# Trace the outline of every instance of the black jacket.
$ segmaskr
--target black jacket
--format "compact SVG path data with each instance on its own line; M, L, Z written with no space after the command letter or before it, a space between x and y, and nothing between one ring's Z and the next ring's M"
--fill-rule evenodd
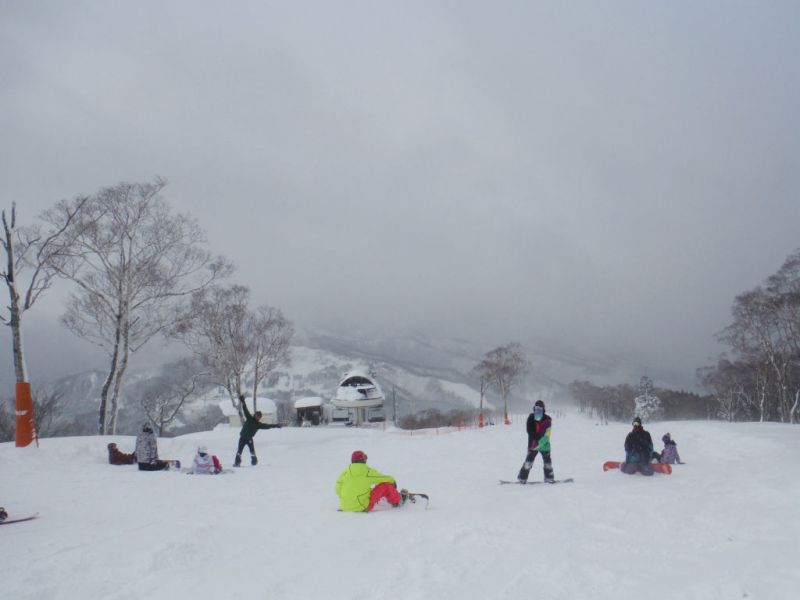
M653 449L651 434L642 428L636 428L628 434L625 441L626 463L645 464L649 464Z
M249 411L245 402L242 400L241 402L245 418L245 421L240 432L240 438L247 440L252 439L259 429L263 429L280 428L280 425L276 424L276 425L262 423L253 416Z

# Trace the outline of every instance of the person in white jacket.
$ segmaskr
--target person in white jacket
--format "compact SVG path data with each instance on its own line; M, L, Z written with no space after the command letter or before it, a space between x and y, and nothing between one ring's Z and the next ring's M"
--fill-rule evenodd
M196 474L217 474L221 472L221 465L217 457L209 454L206 446L199 446L196 454L193 460L193 464L190 472Z

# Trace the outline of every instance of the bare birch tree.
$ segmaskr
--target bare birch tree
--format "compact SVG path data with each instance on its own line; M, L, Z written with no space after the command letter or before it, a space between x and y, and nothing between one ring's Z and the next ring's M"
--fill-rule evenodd
M257 392L261 383L277 366L290 364L290 345L294 332L291 322L285 317L280 309L263 305L258 307L250 316L253 348L252 370L253 376L253 390L254 410L256 410Z
M173 213L161 195L166 180L158 178L151 183L122 183L101 190L91 197L73 225L74 239L68 258L58 269L59 274L73 281L79 288L69 299L62 321L76 335L104 349L109 357L108 373L102 387L98 420L99 434L115 433L121 387L131 356L155 336L164 332L169 327L176 304L231 272L230 265L222 257L213 257L206 247L206 236L191 216ZM45 219L55 227L64 225L66 216L60 207L45 214Z
M155 426L157 435L161 436L169 425L174 422L188 398L192 396L203 382L205 374L190 361L185 360L171 366L168 373L164 373L149 383L142 394L140 403L149 421Z
M251 378L254 403L260 384L277 366L289 364L290 358L289 350L293 332L292 323L287 320L279 309L267 306L260 306L254 310L248 309L249 289L241 284L228 287L212 286L194 294L186 313L177 323L173 334L191 348L215 383L227 391L232 404L243 418L239 397L243 395L245 382Z
M17 383L28 381L24 351L22 321L23 316L52 285L58 266L71 242L72 225L89 198L83 197L70 202L63 201L59 204L63 217L62 222L48 230L43 229L39 224L20 228L17 224L16 204L12 202L12 207L9 215L2 211L3 232L0 241L6 256L4 268L0 273L0 277L6 285L9 293L8 315L0 315L0 322L10 327L12 334L12 352Z
M521 345L517 343L511 343L496 348L486 353L481 361L474 367L473 371L480 376L484 377L489 384L497 390L503 400L504 406L504 424L510 424L508 416L508 398L514 386L519 383L522 377L529 369L529 363L525 357Z

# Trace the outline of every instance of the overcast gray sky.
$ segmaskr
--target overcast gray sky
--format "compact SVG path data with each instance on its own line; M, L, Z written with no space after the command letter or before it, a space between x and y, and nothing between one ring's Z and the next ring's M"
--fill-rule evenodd
M279 306L300 325L408 327L496 342L549 340L595 352L621 352L644 362L692 372L719 351L712 335L727 324L733 297L771 274L800 243L800 68L800 2L786 2L284 2L5 2L0 5L0 183L4 208L15 200L23 222L57 201L119 182L167 177L166 198L179 210L192 212L208 232L212 248L239 264L236 280L252 286L255 301ZM40 320L58 311L53 301L41 307ZM42 336L44 319L29 335Z

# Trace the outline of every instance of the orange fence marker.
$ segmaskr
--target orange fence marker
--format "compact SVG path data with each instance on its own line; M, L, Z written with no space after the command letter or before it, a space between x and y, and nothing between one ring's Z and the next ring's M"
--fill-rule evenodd
M16 447L23 447L27 446L34 440L35 432L32 397L31 392L30 383L26 382L18 382L16 385L16 435L15 437Z

